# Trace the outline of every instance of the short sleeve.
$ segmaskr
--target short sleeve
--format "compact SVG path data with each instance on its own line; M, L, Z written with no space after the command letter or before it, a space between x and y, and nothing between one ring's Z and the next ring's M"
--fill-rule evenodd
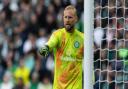
M49 46L50 52L53 48L57 47L59 40L59 34L56 30L55 32L53 32L50 38L46 44L47 45Z

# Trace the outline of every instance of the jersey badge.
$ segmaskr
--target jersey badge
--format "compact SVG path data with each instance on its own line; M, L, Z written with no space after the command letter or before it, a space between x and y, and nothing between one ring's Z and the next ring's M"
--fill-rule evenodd
M79 48L80 44L78 41L75 41L74 43L74 47L77 48Z

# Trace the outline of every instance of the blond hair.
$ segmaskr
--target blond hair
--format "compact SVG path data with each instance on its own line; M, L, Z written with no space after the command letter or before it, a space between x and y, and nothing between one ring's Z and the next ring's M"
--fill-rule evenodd
M69 5L65 7L64 11L67 10L73 10L75 15L77 16L77 11L75 7L76 6L70 5Z

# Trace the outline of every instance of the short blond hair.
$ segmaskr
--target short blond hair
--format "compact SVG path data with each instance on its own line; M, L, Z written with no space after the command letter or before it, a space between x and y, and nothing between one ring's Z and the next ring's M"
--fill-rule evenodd
M70 5L69 5L65 7L64 11L67 10L73 10L76 16L77 16L77 11L75 7L76 6Z

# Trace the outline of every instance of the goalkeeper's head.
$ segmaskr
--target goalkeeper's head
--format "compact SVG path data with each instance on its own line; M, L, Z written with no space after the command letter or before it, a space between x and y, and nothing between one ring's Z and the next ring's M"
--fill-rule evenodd
M75 23L77 22L77 17L78 19L77 14L77 12L75 7L72 5L68 5L70 6L67 6L64 10L63 18L64 24L65 29L69 32L73 32L74 30Z

